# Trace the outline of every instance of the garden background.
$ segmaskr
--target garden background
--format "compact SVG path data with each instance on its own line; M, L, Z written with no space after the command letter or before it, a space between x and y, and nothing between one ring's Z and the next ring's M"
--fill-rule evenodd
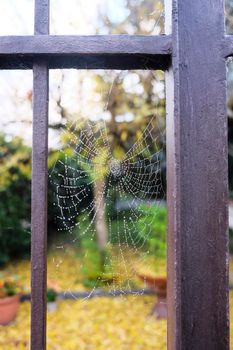
M156 296L147 293L149 285L139 276L144 275L166 277L166 148L165 93L164 72L148 70L141 71L58 70L50 72L49 146L48 171L48 301L58 300L56 310L48 313L48 349L78 349L109 349L166 349L166 320L158 320L152 312ZM31 160L32 110L32 72L12 72L2 71L0 75L1 120L0 125L0 255L1 279L16 278L22 287L24 296L30 294L30 262ZM156 35L164 33L164 11L162 1L142 0L103 1L79 1L71 0L68 7L63 1L51 1L51 34L133 34ZM2 21L0 28L1 35L32 33L33 1L23 0L23 12L18 6L16 1L1 1L0 6ZM0 326L0 349L27 349L29 345L30 327L30 304L28 300L21 303L16 320L8 326ZM230 204L233 195L233 63L230 59L227 64L228 94L227 99L229 130L229 174ZM233 32L233 7L228 0L226 5L228 33ZM233 253L233 231L230 227L230 253ZM16 26L6 25L9 17ZM233 276L230 271L230 283L233 283ZM233 272L233 259L229 267ZM105 295L95 298L96 293ZM230 292L231 306L232 310L232 292Z

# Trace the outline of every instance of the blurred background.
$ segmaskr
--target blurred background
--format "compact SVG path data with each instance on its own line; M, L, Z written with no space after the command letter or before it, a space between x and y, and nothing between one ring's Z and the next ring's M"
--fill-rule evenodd
M146 63L144 69L135 71L95 70L50 70L48 185L48 287L47 291L48 311L48 349L115 349L166 349L166 231L167 227L166 196L166 159L165 72L147 70ZM22 294L24 299L17 310L16 317L8 325L0 326L0 349L28 349L30 332L30 242L31 238L30 221L32 121L32 71L0 71L0 198L0 300ZM133 34L156 35L164 34L164 11L163 0L72 0L68 2L51 0L51 34ZM33 0L0 0L0 35L22 35L33 34ZM227 106L229 153L229 200L230 252L233 252L233 62L231 58L226 64L227 84ZM233 1L226 0L226 29L228 34L233 34ZM233 272L233 259L230 267ZM230 284L233 279L230 271Z

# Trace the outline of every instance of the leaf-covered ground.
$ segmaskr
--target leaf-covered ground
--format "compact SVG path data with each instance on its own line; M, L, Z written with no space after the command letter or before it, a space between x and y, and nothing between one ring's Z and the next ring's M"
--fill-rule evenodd
M86 289L82 283L82 260L78 250L69 246L63 246L59 249L51 250L48 255L48 281L58 286L61 291L82 291ZM119 259L116 258L117 254L119 257L119 252L113 251L112 253L113 257L111 260L113 270L116 276L116 282L110 287L118 289L128 288L128 281L132 289L135 288L145 287L143 283L138 278L134 270L141 270L139 271L154 273L158 275L166 275L166 263L164 259L155 260L155 259L147 257L145 261L140 253L135 253L133 249L131 250L127 248L123 250L124 260L120 255ZM26 292L30 292L30 262L26 260L13 262L6 267L7 272L10 274L17 274L20 278L24 286Z
M155 298L146 296L131 297L103 298L95 298L87 300L71 301L60 301L58 307L57 311L48 314L48 350L54 350L138 350L166 350L166 321L159 321L149 315ZM26 302L21 304L17 319L12 325L0 328L0 350L11 350L15 349L24 350L28 349L29 345L30 321L29 317L30 309L30 303ZM233 306L233 296L231 292L231 306Z
M81 350L83 349L88 350L143 350L166 349L166 321L159 321L149 315L154 301L154 297L131 297L103 298L95 298L87 300L71 301L60 301L57 311L48 314L48 350ZM16 321L10 326L2 327L0 333L0 349L8 350L19 349L28 349L30 320L29 321L30 302L25 302L20 306L20 310Z
M155 350L166 350L166 321L160 321L155 319L150 313L155 301L155 297L137 295L135 296L108 298L105 297L82 300L74 300L58 301L58 307L56 311L48 313L48 350L107 350ZM71 250L49 254L48 263L49 276L51 280L56 281L62 290L83 290L84 288L77 277L80 263L75 252ZM4 327L0 327L0 350L11 350L15 349L24 350L29 349L30 321L30 302L25 302L20 305L19 313L16 320L10 325ZM29 288L30 268L28 261L23 261L14 264L10 264L7 268L11 273L18 273L21 277L24 284ZM156 267L160 274L164 272L165 265L162 261L160 266ZM233 311L231 314L231 337L233 346ZM233 291L230 294L230 310L233 310ZM135 276L134 283L140 285L140 283ZM127 278L122 271L122 279ZM137 264L136 257L135 264Z

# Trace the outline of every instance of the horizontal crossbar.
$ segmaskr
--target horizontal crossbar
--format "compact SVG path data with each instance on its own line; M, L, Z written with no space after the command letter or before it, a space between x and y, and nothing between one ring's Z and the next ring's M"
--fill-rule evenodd
M31 69L36 57L42 57L46 59L50 68L82 68L131 69L167 69L170 63L170 59L172 44L171 36L131 36L127 35L85 36L68 36L39 35L35 36L4 36L0 37L0 69Z

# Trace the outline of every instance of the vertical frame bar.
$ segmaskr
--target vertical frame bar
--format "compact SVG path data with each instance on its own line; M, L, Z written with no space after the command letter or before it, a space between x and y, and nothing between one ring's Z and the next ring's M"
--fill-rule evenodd
M201 0L173 0L172 31L173 42L172 69L167 75L167 100L169 104L167 112L168 117L167 128L167 167L169 223L168 232L168 350L175 350L203 350L229 350L228 286L228 209L227 144L226 89L226 74L225 61L221 52L221 44L224 38L224 0L205 1Z
M176 334L177 330L180 326L180 320L176 317L179 316L177 309L179 302L176 297L176 293L178 294L179 289L178 286L179 280L177 274L177 270L180 265L179 254L176 250L176 241L178 238L179 226L175 230L177 198L173 195L176 187L176 183L175 152L179 152L175 146L175 141L177 136L175 136L174 111L175 102L174 99L174 82L173 67L171 66L168 71L165 72L166 90L166 149L167 171L167 198L168 220L167 254L167 302L168 312L167 327L168 349L173 350L182 349L180 348L176 348ZM172 6L173 0L165 0L164 4L165 6L165 35L172 34Z
M32 160L32 231L31 254L31 350L46 350L46 308L47 262L47 175L48 135L48 73L47 63L37 58L33 66L33 137ZM49 0L35 0L35 35L49 34Z

